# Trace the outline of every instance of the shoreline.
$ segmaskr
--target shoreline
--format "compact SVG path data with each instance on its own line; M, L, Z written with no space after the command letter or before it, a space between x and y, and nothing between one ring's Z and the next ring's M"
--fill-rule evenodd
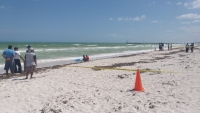
M75 60L70 60L68 61L64 60L65 63L62 62L64 61L56 61L44 63L41 63L40 66L37 66L34 73L36 74L39 73L43 73L47 70L52 69L57 69L70 65L82 63L86 63L81 61L77 62L73 61ZM142 52L138 52L130 54L122 55L112 56L108 57L104 57L93 59L88 62L90 62L98 60L107 59L117 58L124 57L128 57L137 56L142 54L146 54L152 52L161 52L163 51L158 51L150 50L143 52L143 49ZM8 79L14 77L16 77L25 76L24 71L23 69L22 72L23 73L17 73L13 75L10 73L9 72L9 77L5 77L6 74L4 70L1 72L0 70L0 79ZM169 51L167 50L165 50L165 52L169 52L168 54L172 53L173 54L177 53L178 52L185 51L180 48L172 48L174 49ZM179 49L179 51L174 51L174 50L178 50ZM112 65L111 67L113 68Z
M74 61L77 59L72 59L74 60L64 60L56 61L48 62L44 62L38 63L38 67L37 65L36 69L45 68L49 68L53 67L53 68L57 66L59 67L63 65L67 65L79 63L85 63L81 61ZM120 53L120 54L118 53L117 55L103 56L92 58L94 57L90 57L90 61L92 61L104 59L114 58L117 57L126 56L138 54L149 52L151 52L154 50L140 50L138 51L133 51L130 53ZM1 68L0 66L0 77L4 75L5 75L5 71L2 66ZM18 72L17 75L20 75ZM25 67L23 65L22 65L22 67ZM80 58L79 56L78 60ZM23 69L25 68L23 68L21 68Z
M82 58L82 54L80 57L79 55L83 53L78 54L75 56L65 55L59 58L55 57L57 55L53 55L52 58L52 60L50 57L46 59L43 57L41 57L43 53L42 54L39 50L38 53L38 66L36 66L40 68L42 67L46 67L56 65L60 65L65 64L74 63L75 58L76 59L78 59ZM155 48L151 46L151 47L145 49L144 50L145 46L140 48L140 46L138 45L136 46L134 46L133 50L131 49L127 49L126 47L126 50L122 51L121 50L117 51L112 51L115 53L105 53L107 52L103 53L101 52L98 54L89 55L91 60L92 60L107 58L118 56L121 56L129 54L134 54L141 51L153 51ZM0 74L3 74L4 72L4 62L2 58L0 66ZM122 48L121 46L117 45L117 47ZM175 46L173 47L181 47L177 45ZM140 49L136 49L138 46ZM22 65L23 65L22 59L21 61ZM126 45L128 48L130 47ZM44 50L40 48L42 51ZM141 48L143 50L140 50ZM88 51L87 54L89 54ZM108 48L107 46L106 48ZM36 54L37 56L37 53Z
M97 60L81 63L66 65L60 65L49 68L42 68L35 73L31 79L24 79L24 76L15 76L9 79L0 79L1 86L0 89L1 93L0 94L0 107L1 111L9 113L16 112L24 113L31 112L35 113L40 112L48 113L51 112L61 112L66 113L70 112L75 113L83 113L87 112L104 113L108 112L127 113L137 112L144 113L153 113L157 112L162 113L180 112L185 113L196 113L200 112L199 106L200 98L199 96L200 92L199 88L200 86L200 66L199 62L200 52L200 47L197 47L193 53L185 53L185 50L181 49L176 49L172 51L160 51L137 54L105 59ZM136 75L136 69L140 69L141 80L145 92L133 91L135 85Z

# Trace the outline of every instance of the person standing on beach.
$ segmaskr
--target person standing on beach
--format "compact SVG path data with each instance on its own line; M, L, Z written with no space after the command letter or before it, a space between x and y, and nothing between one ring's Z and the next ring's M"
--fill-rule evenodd
M163 44L159 43L159 51L163 50L162 49L162 45Z
M20 52L19 52L17 47L14 48L15 54L14 58L15 64L15 68L14 73L22 73L22 69L21 65L20 58L24 61L25 61L21 55L20 56ZM17 68L18 66L18 70Z
M164 43L161 42L162 46L162 52L164 49Z
M34 53L34 49L32 48L30 48L30 52L27 52L25 55L26 70L26 79L28 79L28 75L30 72L31 76L30 78L32 78L33 74L34 71L36 66L37 66L36 54Z
M187 54L189 50L189 46L187 42L186 47L186 52Z
M191 43L190 48L191 48L191 52L193 52L194 47L194 43Z
M170 47L171 49L172 51L172 42Z
M168 45L168 52L170 48L169 42Z
M4 70L6 70L6 74L8 77L8 71L10 68L11 73L14 74L14 70L15 66L14 58L15 54L13 50L12 49L12 45L10 45L9 44L8 49L4 50L3 54L1 55L4 57L5 61L5 65Z
M30 51L31 45L27 45L27 47L26 54L28 51L28 54L31 50ZM24 71L26 71L26 63L24 63Z
M31 46L29 44L27 47L28 51L27 49L26 52L30 52L31 50L30 51Z

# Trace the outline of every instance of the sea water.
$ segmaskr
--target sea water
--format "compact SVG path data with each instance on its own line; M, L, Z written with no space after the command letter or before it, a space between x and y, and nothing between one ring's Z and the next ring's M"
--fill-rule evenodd
M47 62L64 61L69 60L74 61L77 59L82 59L83 54L84 55L88 55L90 57L91 61L92 59L105 58L116 56L126 55L136 53L149 51L153 51L155 49L153 48L158 48L158 45L152 44L136 44L116 43L77 43L59 42L0 42L0 53L2 54L5 49L7 49L8 45L12 45L13 48L18 47L22 57L24 57L25 53L27 49L26 47L27 45L31 45L34 49L35 53L37 56L38 65L45 62L46 64ZM4 67L4 63L5 61L3 57L0 57L0 67ZM173 45L174 47L180 45Z

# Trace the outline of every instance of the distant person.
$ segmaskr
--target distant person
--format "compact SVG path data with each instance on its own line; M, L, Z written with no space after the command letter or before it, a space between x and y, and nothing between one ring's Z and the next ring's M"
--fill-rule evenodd
M168 42L168 52L170 49L170 44Z
M19 50L18 52L18 47L16 47L14 48L15 54L14 58L15 64L14 74L15 73L22 73L22 69L21 65L20 58L24 61L25 61L23 57L21 56ZM17 68L18 66L18 70Z
M171 47L170 47L172 51L172 42L171 44Z
M164 50L164 43L161 43L162 47L162 50Z
M28 51L27 49L26 52L30 52L31 50L30 51L31 45L28 45L27 47Z
M89 61L89 57L90 56L86 55L86 61Z
M186 47L186 53L188 53L189 49L189 44L187 42Z
M163 44L159 43L159 51L163 50L162 49L162 45Z
M34 52L34 49L32 48L30 48L30 52L27 52L25 55L26 69L26 79L28 79L28 75L30 72L31 76L30 78L32 78L33 74L34 71L36 66L37 66L36 54L32 52Z
M85 55L83 55L83 56L83 60L85 63L86 59Z
M13 75L15 66L14 58L15 54L13 50L12 49L12 45L10 45L9 44L8 49L4 50L3 54L1 55L4 57L5 61L5 65L4 70L6 70L6 74L8 77L8 72L9 68L10 70Z
M191 52L193 52L194 47L194 43L191 43L190 48L191 48Z

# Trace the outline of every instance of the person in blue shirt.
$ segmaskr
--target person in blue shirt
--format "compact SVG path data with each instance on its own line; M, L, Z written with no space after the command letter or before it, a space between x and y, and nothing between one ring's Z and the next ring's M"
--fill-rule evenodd
M3 54L1 55L4 57L5 61L5 65L4 70L6 70L6 75L8 75L8 71L10 68L10 70L13 75L14 71L15 65L14 59L15 53L12 49L12 45L10 45L9 44L8 49L4 50Z

